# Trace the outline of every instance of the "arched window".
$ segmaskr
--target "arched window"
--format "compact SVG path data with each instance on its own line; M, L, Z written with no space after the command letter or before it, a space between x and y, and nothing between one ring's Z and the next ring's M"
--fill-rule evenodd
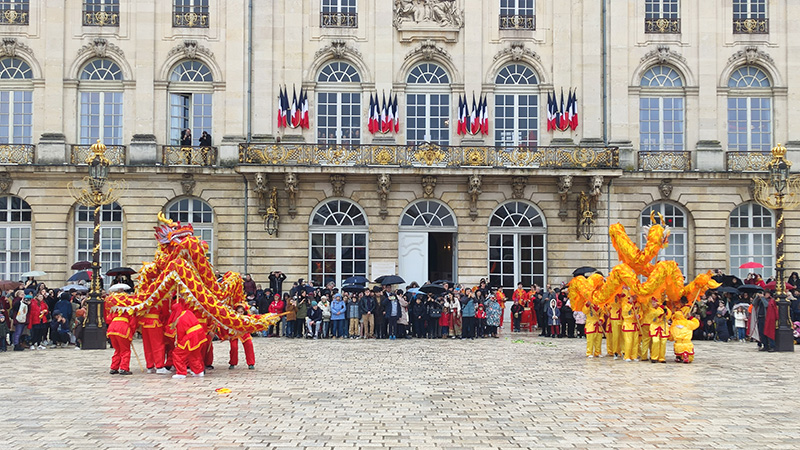
M669 226L670 231L670 235L668 247L660 252L655 261L670 260L677 262L678 266L685 277L689 278L691 274L687 273L688 264L687 263L688 229L686 214L682 209L674 205L667 203L657 203L647 207L641 212L640 219L640 244L642 249L646 243L647 233L646 227L651 226L651 213L663 215L665 224Z
M774 223L772 211L755 203L746 203L733 210L729 217L730 235L729 249L730 255L730 262L729 273L744 279L751 269L738 269L743 264L749 262L755 262L763 264L764 268L759 270L764 275L773 273L774 269L775 244L774 237Z
M86 145L95 143L99 138L105 145L122 145L123 131L123 74L118 64L108 59L95 59L87 63L81 71L79 88L80 92L80 143Z
M200 61L193 60L181 62L171 71L169 88L170 108L170 134L169 138L172 145L199 145L199 138L204 130L213 136L212 129L213 129L212 112L213 77L210 69ZM190 129L192 137L181 143L181 139L184 129Z
M500 205L493 213L489 221L489 235L488 268L490 285L513 290L519 281L528 288L534 284L544 286L546 282L546 225L540 210L531 204L518 201L512 201Z
M730 90L728 101L728 149L736 151L769 151L772 146L772 136L771 85L768 75L761 69L754 66L743 66L733 72L728 83Z
M523 64L511 64L504 67L499 71L495 81L496 85L495 100L495 145L503 147L523 147L536 146L538 142L538 79L533 70Z
M17 196L1 196L0 201L0 276L8 280L16 281L21 279L21 274L30 271L31 251L31 209L27 202Z
M32 102L33 86L31 80L33 76L30 66L24 60L9 57L0 59L0 144L32 144Z
M684 106L683 81L679 73L674 69L668 66L658 65L647 70L641 80L640 113L640 149L644 151L682 151L685 147L685 117Z
M123 252L123 211L119 204L115 203L101 206L100 249L100 259L102 275L106 286L110 286L111 277L105 277L105 273L110 269L122 266ZM91 261L93 250L93 237L95 209L84 206L76 206L75 223L76 261Z
M202 240L207 242L209 249L208 260L212 261L214 247L213 228L213 211L210 205L200 199L194 198L184 198L173 202L166 207L167 217L171 220L185 224L190 222L193 227L195 236Z
M411 204L402 215L400 226L423 227L429 228L434 227L455 227L456 223L453 214L449 208L439 201L431 200L426 200Z
M406 108L406 136L408 145L417 145L424 142L432 142L441 145L448 145L450 129L449 125L450 115L450 79L444 68L432 63L424 63L413 67L407 78Z
M338 60L323 67L318 76L317 109L317 126L318 142L322 144L336 144L355 145L360 144L361 120L361 78L357 70L352 65Z
M368 237L369 231L365 213L362 208L352 201L341 199L327 201L317 207L313 214L309 229L310 253L310 278L316 286L321 286L333 280L340 287L343 280L352 276L367 276L368 252Z

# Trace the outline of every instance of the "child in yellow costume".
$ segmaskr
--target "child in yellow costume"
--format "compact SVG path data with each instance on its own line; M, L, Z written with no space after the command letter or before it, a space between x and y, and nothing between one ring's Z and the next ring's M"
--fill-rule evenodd
M679 311L675 311L670 332L674 340L674 352L676 356L676 362L692 363L694 356L694 350L693 343L691 342L693 331L699 327L699 320L696 318L687 319L684 314L688 314L688 306Z
M624 354L625 361L628 362L638 359L639 341L639 321L637 316L639 312L634 297L628 297L622 305L622 327L621 327L623 343L622 353Z
M652 363L660 362L665 364L666 343L670 336L669 320L672 316L671 311L665 306L657 305L650 309L651 318L649 335L651 341L650 346L650 357Z
M622 315L620 299L623 295L619 294L616 299L607 306L608 318L606 328L607 352L609 356L613 355L615 360L619 357L621 352L622 330Z
M640 359L646 362L652 357L651 346L651 338L650 333L651 323L656 319L656 308L659 307L655 298L651 298L649 305L642 305L642 315L640 320L641 330L641 340L639 354Z
M602 329L602 310L594 305L590 302L587 302L582 311L586 317L585 331L587 342L586 351L586 355L588 358L601 357L601 347L603 334Z

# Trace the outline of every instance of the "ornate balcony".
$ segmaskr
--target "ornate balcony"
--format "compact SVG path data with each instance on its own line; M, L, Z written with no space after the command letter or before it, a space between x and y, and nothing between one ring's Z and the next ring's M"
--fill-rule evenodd
M338 145L316 144L239 144L239 163L244 164L282 166L289 165L322 166L362 166L448 168L471 167L484 167L513 169L526 168L619 169L619 149L615 147L518 147L508 148L481 146L440 146L429 142L419 145Z
M0 164L16 165L23 164L32 164L34 161L35 149L35 145L29 144L0 144Z
M358 13L331 12L322 12L320 15L320 28L358 28Z
M205 146L162 146L162 163L166 166L184 165L195 166L215 166L217 159L217 148Z
M522 30L536 30L536 15L499 15L499 28L502 30L513 30L517 29Z
M691 152L687 151L638 151L638 169L641 171L687 171L691 170Z
M125 165L126 161L127 147L123 145L107 145L105 155L108 158L112 165ZM86 164L87 157L92 154L91 145L72 145L71 150L70 163L74 165L79 165Z
M652 34L681 34L681 23L680 18L645 18L645 33Z
M209 28L209 16L208 12L185 12L175 11L173 15L173 28Z
M0 1L0 25L29 25L29 3L25 2L13 2L7 0L3 1Z
M111 10L107 11L103 10L99 11L92 11L84 9L83 18L83 26L104 26L119 27L119 10L115 11Z
M765 18L758 19L752 18L745 19L733 19L733 34L769 34L769 19Z
M755 172L768 171L768 165L772 158L771 152L767 151L728 151L726 154L727 170L733 172Z

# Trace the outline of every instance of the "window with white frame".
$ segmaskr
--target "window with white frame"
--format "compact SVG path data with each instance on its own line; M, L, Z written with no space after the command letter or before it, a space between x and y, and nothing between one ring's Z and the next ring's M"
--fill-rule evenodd
M31 209L27 202L17 196L1 196L0 201L0 276L7 280L17 281L21 279L21 274L30 271L31 253Z
M767 17L767 0L733 0L732 4L733 8L733 17L735 20L754 19L763 19Z
M689 277L687 270L688 227L686 213L679 207L669 203L657 203L647 207L641 212L640 219L640 243L642 248L644 248L651 223L651 214L655 214L656 217L661 216L664 218L664 224L668 226L670 231L670 235L667 248L661 250L656 258L656 261L667 260L675 261L678 265L685 277Z
M427 228L434 227L456 227L456 222L452 212L444 203L434 200L423 200L410 205L403 214L400 225L404 227L423 227Z
M543 287L546 282L546 224L540 210L531 204L518 201L511 201L500 205L493 213L489 221L488 238L489 247L488 260L489 285L512 290L520 282L527 287L536 284Z
M32 70L26 62L17 58L2 58L0 62L0 144L32 144L33 100Z
M208 28L210 24L209 21L209 0L173 0L173 27L184 28Z
M535 0L500 0L500 29L520 29L535 30Z
M29 12L30 4L29 0L0 0L0 25L25 25L29 24Z
M123 250L123 212L121 206L116 203L101 206L100 219L100 247L99 254L102 274L106 286L110 286L112 278L104 275L111 269L122 266ZM84 206L76 206L75 223L76 261L92 261L93 255L93 248L95 209Z
M324 28L329 27L354 28L358 26L357 17L357 0L321 0L321 7L320 26Z
M208 245L209 254L206 255L211 262L214 247L213 228L213 211L210 205L200 199L194 198L184 198L173 202L167 206L166 211L168 219L185 224L191 224L194 230L194 235L198 237L201 241L205 241Z
M535 147L538 143L538 123L539 119L538 96L538 79L533 70L523 64L511 64L504 67L499 71L495 81L496 87L494 98L495 102L495 145L502 147Z
M679 0L645 0L645 19L659 19L663 18L668 19L675 19L679 18Z
M85 145L95 143L99 138L105 145L122 145L123 131L123 76L122 71L116 63L108 59L95 59L86 64L80 73L80 103L79 107L80 125L79 135L80 143Z
M684 151L685 125L683 86L683 81L679 73L669 66L659 65L647 70L641 80L640 109L639 113L640 121L640 150L645 151L654 151L658 150L673 151Z
M327 65L321 70L317 79L317 103L316 108L317 118L316 122L317 128L318 143L325 144L334 144L355 145L360 144L361 122L361 79L357 70L351 65L345 62L337 61Z
M361 207L351 201L342 199L328 200L318 207L312 215L309 231L310 265L310 280L319 287L333 281L340 287L344 279L353 276L366 276L368 261L368 237L369 231L366 215Z
M410 72L407 78L406 99L406 137L408 145L418 145L425 142L430 142L442 145L449 145L450 123L450 80L448 75L442 67L432 63L424 63L414 67Z
M772 147L772 110L771 85L768 75L761 69L754 66L744 66L735 70L729 79L728 116L728 149L736 151L769 151Z
M118 26L119 22L120 4L119 0L83 0L83 26Z
M755 203L746 203L733 210L729 219L729 244L730 262L729 273L744 280L751 269L740 269L739 267L748 262L761 263L764 267L760 269L762 276L774 273L775 237L774 222L772 211Z
M209 68L200 61L183 61L173 70L170 76L169 94L170 102L170 131L169 140L172 145L180 145L183 130L190 129L194 140L190 145L199 145L198 140L204 130L212 135L213 121L212 111L213 77Z

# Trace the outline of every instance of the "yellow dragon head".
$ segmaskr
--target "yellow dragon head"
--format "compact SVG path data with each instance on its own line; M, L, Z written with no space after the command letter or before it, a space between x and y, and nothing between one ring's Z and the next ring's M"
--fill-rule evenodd
M650 219L652 223L643 227L647 236L647 245L656 245L660 249L664 249L668 247L671 233L669 226L665 224L664 216L658 212L659 219L657 222L655 218L655 211L651 211Z
M173 221L164 216L162 212L158 212L158 219L161 225L154 227L155 231L155 237L161 246L165 246L171 243L177 243L189 236L193 236L194 234L193 226L190 224L182 225L178 222Z

